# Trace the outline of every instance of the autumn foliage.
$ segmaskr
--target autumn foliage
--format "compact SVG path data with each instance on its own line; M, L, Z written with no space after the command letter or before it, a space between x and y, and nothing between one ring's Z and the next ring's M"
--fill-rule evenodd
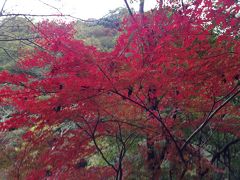
M209 0L196 0L190 4L183 5L177 4L159 4L159 8L143 14L138 14L125 18L120 29L121 34L117 41L115 48L110 52L101 52L90 46L85 46L82 41L74 39L74 33L73 24L57 23L45 21L39 24L36 28L41 37L34 42L39 46L18 62L15 73L4 71L0 74L1 87L0 92L0 105L14 108L11 118L0 124L1 133L22 128L25 132L22 137L24 142L16 160L17 167L11 175L18 178L39 179L47 178L58 179L127 179L133 177L156 179L161 177L174 178L209 177L215 173L224 173L225 168L218 168L215 162L222 152L218 151L209 152L209 140L201 140L200 136L207 132L229 133L236 138L240 137L239 131L240 117L239 104L240 80L239 5L232 0L219 1L213 2Z

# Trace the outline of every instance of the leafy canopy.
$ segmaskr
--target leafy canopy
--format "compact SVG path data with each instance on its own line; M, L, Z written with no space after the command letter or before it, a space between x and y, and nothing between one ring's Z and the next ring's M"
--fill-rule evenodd
M183 7L179 7L175 4L165 5L144 14L138 14L125 18L120 29L121 34L114 49L110 52L100 52L94 47L84 45L82 41L74 39L74 33L73 24L57 23L45 21L38 25L38 32L41 37L35 41L41 48L34 51L25 56L24 60L18 61L17 67L25 73L12 73L5 71L0 74L1 90L0 100L1 106L12 106L14 110L9 119L0 124L1 132L22 128L27 132L22 137L25 142L19 155L18 170L29 179L49 177L56 179L76 179L80 177L84 179L100 179L104 177L115 177L119 179L130 177L157 178L161 176L171 177L202 177L225 171L216 166L214 156L215 151L209 150L210 141L200 141L199 135L207 130L222 133L229 133L234 137L239 137L239 93L240 46L239 41L239 7L234 1L228 0L223 1L195 0L192 4L188 4Z

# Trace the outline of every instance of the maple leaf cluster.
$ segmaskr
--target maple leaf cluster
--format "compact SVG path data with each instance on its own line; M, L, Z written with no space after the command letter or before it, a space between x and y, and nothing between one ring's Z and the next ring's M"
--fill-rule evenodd
M215 2L196 0L191 4L182 7L164 6L141 15L137 14L124 19L120 30L121 34L117 41L115 48L110 52L100 52L94 47L85 45L82 41L74 39L74 31L73 24L57 23L46 21L38 24L37 28L41 38L35 41L38 47L17 63L18 73L12 73L4 70L0 75L0 105L15 108L10 118L4 122L0 122L0 130L4 132L16 129L24 129L23 139L24 143L20 153L18 170L29 179L44 178L71 179L98 179L114 177L120 179L134 176L137 167L142 167L139 172L155 179L161 176L164 163L169 163L168 171L175 176L183 178L194 170L197 177L207 176L212 172L222 171L214 165L215 159L210 157L206 151L208 142L196 143L196 139L203 130L208 130L231 134L239 139L239 103L236 103L240 90L240 79L239 6L233 1L228 0ZM101 158L103 163L93 162L96 156ZM107 154L112 151L111 155Z

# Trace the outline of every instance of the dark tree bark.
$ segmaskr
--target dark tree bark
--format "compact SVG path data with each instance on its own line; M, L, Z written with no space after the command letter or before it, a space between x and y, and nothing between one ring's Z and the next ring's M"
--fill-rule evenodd
M140 0L139 11L140 14L144 14L144 0Z

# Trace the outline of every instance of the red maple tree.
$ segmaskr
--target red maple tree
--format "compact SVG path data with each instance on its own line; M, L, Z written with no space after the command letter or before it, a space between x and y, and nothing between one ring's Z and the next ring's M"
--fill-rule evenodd
M21 128L25 130L23 137L24 144L19 156L16 177L25 176L30 179L44 178L63 179L100 179L113 178L120 179L142 175L152 179L158 179L167 171L167 177L183 179L187 177L194 171L194 177L207 177L212 173L221 171L215 164L215 160L221 155L221 151L212 154L207 151L208 141L199 141L199 135L206 130L232 134L237 139L226 148L239 141L239 103L234 103L240 92L240 76L239 7L233 0L217 2L196 0L191 4L178 6L178 4L160 4L159 8L146 13L133 15L125 19L120 30L121 34L113 51L109 52L99 52L93 47L84 45L82 41L74 39L74 29L72 24L56 23L45 21L38 25L38 33L43 37L35 42L41 48L37 48L17 64L17 70L14 74L6 71L0 73L0 81L2 85L0 91L0 105L14 107L14 112L8 120L0 124L1 131L7 131ZM102 159L104 163L100 165L91 161L97 156Z

